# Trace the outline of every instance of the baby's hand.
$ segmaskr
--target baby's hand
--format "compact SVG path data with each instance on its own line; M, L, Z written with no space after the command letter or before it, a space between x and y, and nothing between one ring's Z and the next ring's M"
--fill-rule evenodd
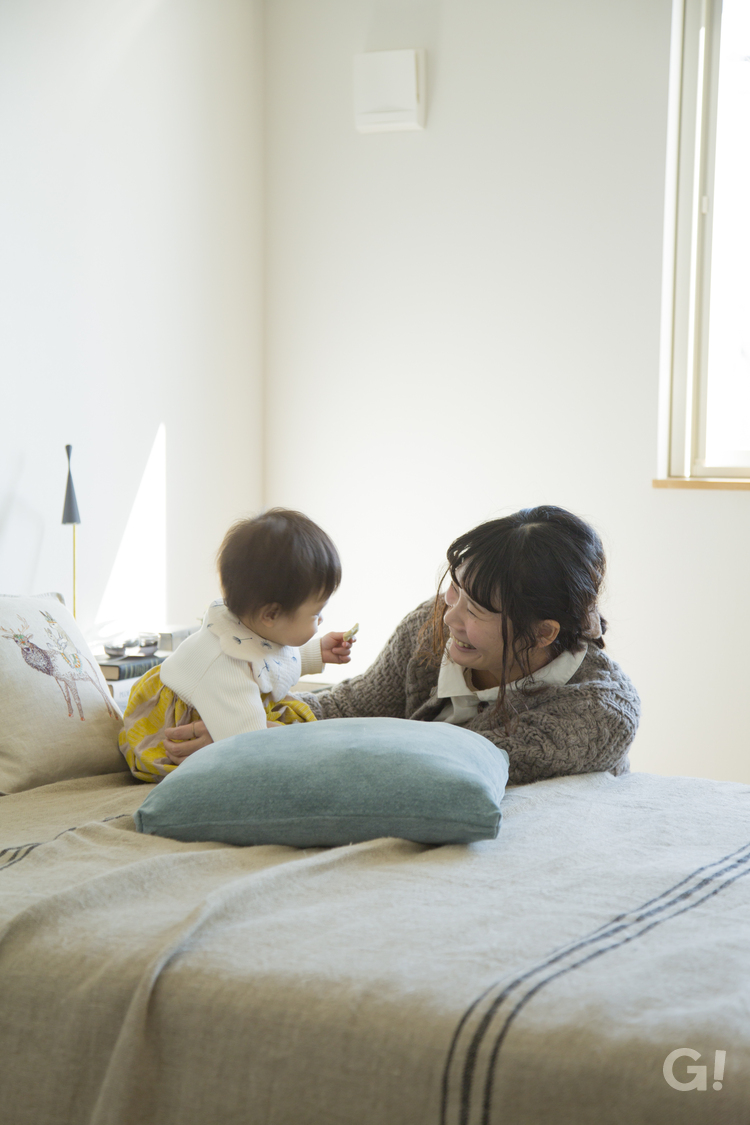
M351 649L357 638L345 639L344 632L331 632L321 638L321 655L324 663L341 664L351 662Z

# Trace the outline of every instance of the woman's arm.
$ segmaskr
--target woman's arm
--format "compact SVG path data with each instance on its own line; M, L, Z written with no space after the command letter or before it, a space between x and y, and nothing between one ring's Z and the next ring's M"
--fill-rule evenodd
M342 682L334 688L317 694L305 694L304 698L318 719L350 717L407 717L407 681L409 677L409 664L416 650L418 633L425 620L432 603L425 603L403 619L373 664L363 674Z
M476 730L509 754L509 784L524 784L553 777L609 770L615 773L627 771L627 751L635 733L635 724L629 731L627 723L612 721L609 730L597 730L598 739L592 740L592 730L585 721L568 722L565 730L555 726L545 730L543 725L533 721L528 714L522 717L509 735L499 728L484 729L479 718L467 724L468 729Z
M613 675L587 683L570 684L544 693L513 719L508 734L489 704L466 725L508 752L509 758L509 784L523 784L552 777L600 771L627 772L627 753L636 733L640 711L640 701L633 685L617 666L608 660Z
M205 723L201 720L197 720L186 725L165 729L165 736L163 742L168 760L174 765L178 765L188 756L213 742Z

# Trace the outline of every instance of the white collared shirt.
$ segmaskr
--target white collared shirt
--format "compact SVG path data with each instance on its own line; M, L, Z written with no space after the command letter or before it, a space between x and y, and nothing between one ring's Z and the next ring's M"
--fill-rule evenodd
M446 651L443 656L437 686L437 697L448 700L436 720L463 726L477 715L480 703L497 701L498 686L478 691L471 686L470 671L453 662ZM526 686L536 685L559 686L567 683L579 668L587 652L585 644L579 652L564 652L533 674L508 684L506 690L508 694L522 690Z

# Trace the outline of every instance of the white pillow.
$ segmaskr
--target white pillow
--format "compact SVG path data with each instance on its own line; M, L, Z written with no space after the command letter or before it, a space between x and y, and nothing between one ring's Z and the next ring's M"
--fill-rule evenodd
M123 722L102 674L75 621L58 594L50 593L36 596L0 596L0 793L19 792L52 782L125 770L127 766L118 749L118 736Z

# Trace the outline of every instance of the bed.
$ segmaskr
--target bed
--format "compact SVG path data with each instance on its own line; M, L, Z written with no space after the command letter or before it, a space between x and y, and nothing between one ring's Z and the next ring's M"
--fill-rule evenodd
M3 1125L255 1123L273 1125L449 1125L510 1122L725 1122L746 1125L750 1111L750 1033L747 959L750 924L750 788L741 785L640 774L615 779L606 773L547 781L507 792L498 840L468 845L433 847L388 838L335 849L240 848L211 843L189 844L135 833L132 817L147 788L120 773L53 784L1 799L2 941L0 951ZM690 1048L708 1069L706 1090L674 1089L663 1076L664 1059L677 1048ZM693 1081L686 1055L673 1063L675 1081ZM713 1088L716 1051L726 1052L720 1091Z
M750 786L691 778L596 774L549 780L506 791L498 838L465 845L433 846L387 837L334 848L240 847L214 842L193 843L139 833L132 818L152 787L134 781L102 748L101 771L46 782L37 763L32 784L0 798L0 1118L4 1125L492 1125L677 1125L746 1125L750 1119L750 879ZM95 705L99 689L78 684L85 709Z

